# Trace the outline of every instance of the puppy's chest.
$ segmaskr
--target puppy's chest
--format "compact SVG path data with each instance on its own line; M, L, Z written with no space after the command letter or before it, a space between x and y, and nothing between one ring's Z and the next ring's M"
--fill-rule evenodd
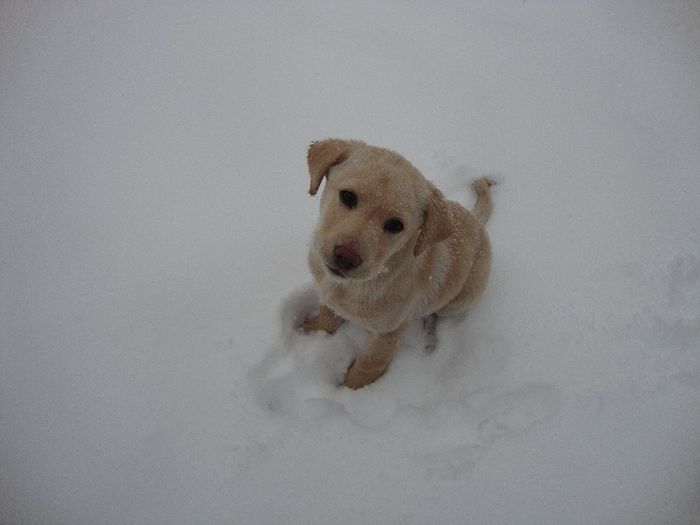
M401 298L391 299L379 291L362 289L356 290L350 287L334 286L321 286L321 301L342 317L358 324L369 330L376 331L381 331L401 321L406 310L406 304L402 304Z

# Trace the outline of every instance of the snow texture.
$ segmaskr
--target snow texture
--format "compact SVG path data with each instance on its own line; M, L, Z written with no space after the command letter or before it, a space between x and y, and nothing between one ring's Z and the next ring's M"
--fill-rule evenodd
M470 2L4 2L0 11L0 524L182 523L291 524L700 524L700 5L693 1L556 2L479 0ZM319 305L305 264L319 200L307 196L306 145L329 136L360 139L402 152L451 198L472 206L470 180L485 173L498 179L489 229L495 255L488 290L465 316L438 324L436 351L426 354L420 320L413 324L388 372L380 381L356 392L335 386L366 338L359 328L345 324L335 336L300 334L298 324Z

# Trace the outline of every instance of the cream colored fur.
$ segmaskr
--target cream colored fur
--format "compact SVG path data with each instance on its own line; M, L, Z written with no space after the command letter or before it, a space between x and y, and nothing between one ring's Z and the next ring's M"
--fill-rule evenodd
M356 389L377 380L386 370L410 321L433 314L443 316L462 312L485 289L490 269L491 249L484 225L492 210L489 179L483 178L472 183L478 200L472 213L455 202L449 201L406 160L397 153L356 141L330 139L311 144L307 157L311 181L310 194L316 194L324 177L326 182L321 199L320 219L313 236L308 261L320 294L321 312L303 322L305 331L323 330L333 334L345 319L358 324L369 333L369 345L348 369L343 385ZM338 245L349 246L361 259L359 266L344 270L337 267L334 251ZM349 207L340 200L340 191L352 191L357 197L357 206ZM386 220L399 219L404 229L397 233L386 230Z

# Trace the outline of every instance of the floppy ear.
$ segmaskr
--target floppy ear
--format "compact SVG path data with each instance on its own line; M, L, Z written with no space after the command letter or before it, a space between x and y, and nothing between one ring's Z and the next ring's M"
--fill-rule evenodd
M336 139L329 139L322 141L314 142L309 146L307 154L307 159L311 183L309 192L312 196L316 194L323 178L328 175L330 169L344 161L350 153L351 148L351 144L347 141Z
M430 194L424 210L424 220L418 238L414 247L414 256L420 255L425 249L446 239L453 233L453 219L448 205L442 193L429 182Z

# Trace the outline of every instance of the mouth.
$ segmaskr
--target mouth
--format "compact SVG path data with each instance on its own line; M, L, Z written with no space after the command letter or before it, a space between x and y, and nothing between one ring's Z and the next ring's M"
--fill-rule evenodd
M331 266L327 264L326 266L329 272L333 275L337 277L344 278L346 277L340 270Z

